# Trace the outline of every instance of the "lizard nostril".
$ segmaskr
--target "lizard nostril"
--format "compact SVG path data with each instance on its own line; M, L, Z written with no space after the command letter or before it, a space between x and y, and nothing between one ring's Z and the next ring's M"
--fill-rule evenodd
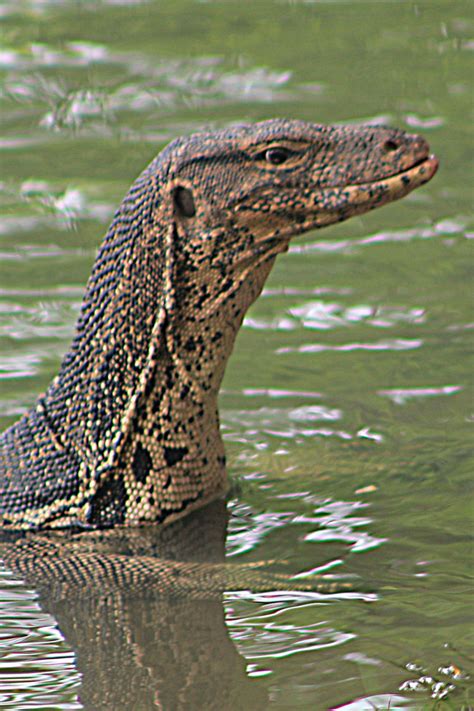
M399 148L399 144L393 140L389 139L383 144L382 149L387 153L393 152L397 150Z

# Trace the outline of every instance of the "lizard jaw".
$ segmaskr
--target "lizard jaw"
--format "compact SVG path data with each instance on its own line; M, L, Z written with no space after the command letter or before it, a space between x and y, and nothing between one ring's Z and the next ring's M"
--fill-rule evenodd
M355 215L359 215L388 203L402 198L413 190L430 181L438 169L439 162L435 155L429 155L410 167L396 174L375 181L326 189L322 193L315 201L316 213L312 220L308 219L308 223L300 225L299 233L310 229L324 226L345 220ZM319 205L323 209L318 209Z
M418 161L409 168L399 172L386 178L373 182L362 184L359 187L372 187L376 188L380 185L385 185L394 195L394 199L398 199L398 190L401 183L405 189L404 195L416 188L428 182L436 174L439 164L438 160L435 155L430 155ZM357 188L358 184L350 187Z
M349 193L349 202L352 207L365 211L402 198L413 190L430 181L437 171L439 162L435 156L431 155L407 169L396 174L380 180L366 184L350 186L346 189Z

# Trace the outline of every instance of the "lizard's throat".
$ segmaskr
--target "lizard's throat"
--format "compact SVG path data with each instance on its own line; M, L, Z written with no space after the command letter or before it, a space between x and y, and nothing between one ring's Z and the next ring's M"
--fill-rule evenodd
M232 351L237 333L248 308L259 294L273 263L273 258L261 256L246 266L240 262L223 275L218 268L200 275L195 272L193 282L179 279L180 288L169 302L166 312L158 312L137 387L128 402L119 413L120 425L110 445L104 440L104 453L96 470L101 482L95 500L101 502L113 495L113 482L125 489L122 496L128 524L146 521L170 521L224 492L227 485L224 449L220 433L217 397L228 359ZM92 511L91 520L96 521Z
M222 281L215 287L220 286L220 301L212 293L213 287L208 280L209 307L194 308L187 292L181 291L176 307L167 319L156 346L153 360L141 396L137 402L134 421L130 423L129 436L122 453L119 469L125 470L125 481L133 481L133 494L127 498L132 508L129 513L129 521L155 516L151 508L145 513L134 508L133 498L146 499L147 493L152 487L155 501L159 492L160 502L159 507L171 511L179 499L202 501L224 490L226 481L224 450L220 434L217 397L228 359L232 351L237 333L248 307L257 297L272 266L272 261L268 261L231 282L235 288L230 286L222 299Z
M220 434L217 396L225 365L225 336L221 339L213 354L214 360L207 362L196 355L200 340L200 331L186 333L187 350L179 347L177 334L167 325L167 337L157 353L156 362L142 396L138 401L134 422L130 423L129 434L118 463L118 477L126 483L126 519L128 523L139 523L145 521L171 521L186 512L225 492L227 484L224 449Z

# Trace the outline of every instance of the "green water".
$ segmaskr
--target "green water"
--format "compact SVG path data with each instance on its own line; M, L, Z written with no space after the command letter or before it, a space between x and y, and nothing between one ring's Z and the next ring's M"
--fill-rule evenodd
M188 602L156 609L144 596L122 606L123 618L108 626L107 601L90 601L73 622L88 640L87 620L103 620L111 646L81 687L81 651L43 598L6 572L0 577L0 704L1 708L89 709L87 698L101 698L101 684L128 684L120 675L136 673L140 692L134 701L110 706L103 691L103 709L241 708L312 709L472 709L472 528L472 386L470 357L473 322L469 245L474 234L472 212L472 97L473 5L462 0L351 2L191 2L186 0L139 2L46 2L1 2L2 38L0 233L0 423L3 429L25 411L54 375L72 335L82 293L100 239L129 183L170 139L195 130L283 115L323 123L364 121L389 123L426 136L442 163L435 180L400 203L296 240L289 254L279 258L264 293L248 315L227 372L221 397L221 413L233 490L227 552L233 562L285 558L292 574L320 567L358 576L362 592L324 598L301 594L226 593L223 608ZM166 675L171 659L183 660L198 638L216 662L195 679L183 662ZM185 704L181 680L184 676L199 687L199 705ZM164 618L182 630L171 641L158 633ZM195 620L210 620L209 632L197 638Z

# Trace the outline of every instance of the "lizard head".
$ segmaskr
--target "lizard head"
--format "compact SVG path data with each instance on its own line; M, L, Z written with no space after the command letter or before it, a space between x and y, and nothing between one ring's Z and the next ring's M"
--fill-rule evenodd
M203 224L237 229L242 240L246 235L253 240L256 253L268 248L273 253L285 250L290 237L312 229L336 223L401 198L433 178L438 166L438 160L430 154L428 144L423 138L395 129L378 126L322 126L295 120L281 120L277 119L206 134L202 133L178 141L174 146L173 184L177 213L191 227L193 220Z

